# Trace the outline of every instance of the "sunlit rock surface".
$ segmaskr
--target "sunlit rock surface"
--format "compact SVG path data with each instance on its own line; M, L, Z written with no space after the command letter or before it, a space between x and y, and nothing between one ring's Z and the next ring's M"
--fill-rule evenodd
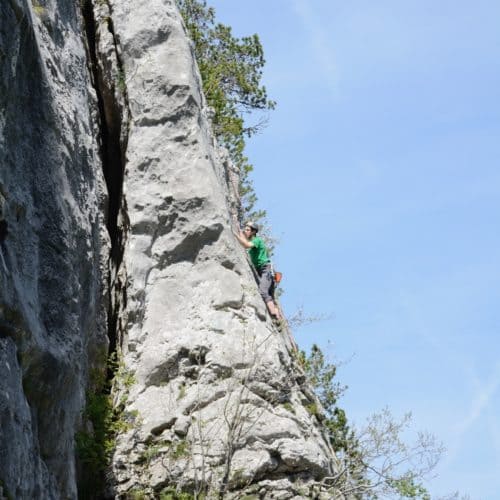
M231 187L227 173L216 152L205 113L199 78L189 42L173 2L147 0L131 2L110 1L115 40L119 42L130 115L124 194L130 226L124 256L127 278L127 302L122 323L126 325L123 341L126 367L134 374L135 383L129 390L126 411L135 416L133 428L120 438L113 466L117 493L138 487L155 491L180 484L193 491L228 492L248 488L256 493L283 490L286 499L298 495L301 487L332 472L331 452L307 406L312 403L302 392L289 341L266 320L266 313L243 250L232 234Z

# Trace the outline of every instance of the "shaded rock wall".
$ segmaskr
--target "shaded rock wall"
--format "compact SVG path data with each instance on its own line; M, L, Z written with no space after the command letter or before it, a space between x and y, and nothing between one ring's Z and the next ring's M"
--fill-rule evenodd
M106 201L96 141L95 103L87 69L87 57L81 35L81 20L77 2L65 0L50 1L34 6L27 0L3 0L0 6L0 216L6 223L8 234L1 245L0 286L0 477L4 494L17 499L76 498L74 435L84 403L89 367L100 356L101 364L107 342L105 298L107 239L103 218Z

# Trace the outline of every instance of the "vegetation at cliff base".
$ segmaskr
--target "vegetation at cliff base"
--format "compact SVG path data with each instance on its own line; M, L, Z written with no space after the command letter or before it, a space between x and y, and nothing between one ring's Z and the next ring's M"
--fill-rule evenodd
M257 123L248 124L250 116L255 116L255 112L264 112L274 109L276 103L269 99L265 87L261 82L263 68L265 64L263 48L257 34L240 38L234 36L230 27L216 21L215 10L207 5L206 0L176 0L183 18L189 35L193 42L195 55L201 75L204 93L208 104L213 110L212 124L214 133L220 144L228 150L230 157L240 174L240 194L242 208L239 219L262 219L265 215L265 211L256 211L255 206L257 198L249 177L253 167L244 153L246 138L259 131L266 122L265 114Z
M338 406L338 399L347 388L335 381L337 368L335 364L328 362L324 354L317 345L313 345L308 355L303 350L298 358L306 373L308 382L316 393L323 409L317 408L315 414L327 430L331 444L339 463L339 469L331 480L332 486L343 493L357 499L398 498L430 500L430 496L422 482L436 466L444 450L442 446L431 434L419 433L414 442L408 443L402 438L411 425L411 414L407 413L400 419L395 419L387 408L370 416L362 428L350 428L345 411Z
M75 440L77 456L82 468L79 489L79 497L83 499L92 498L104 488L104 473L110 462L116 445L116 436L130 429L137 418L136 414L126 413L124 409L129 389L135 381L132 373L126 369L124 363L118 360L118 356L114 352L107 361L107 367L114 376L111 380L106 379L105 371L95 372L91 378L92 388L87 392L86 405L82 416L86 424L84 428L75 434ZM120 401L115 401L114 395L118 389L121 393Z

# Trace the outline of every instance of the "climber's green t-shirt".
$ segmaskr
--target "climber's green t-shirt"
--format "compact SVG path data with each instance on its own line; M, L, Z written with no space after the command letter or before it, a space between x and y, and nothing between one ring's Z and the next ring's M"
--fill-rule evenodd
M248 253L255 268L258 269L269 262L270 262L264 243L262 239L258 237L254 237L251 242L254 246L248 249Z

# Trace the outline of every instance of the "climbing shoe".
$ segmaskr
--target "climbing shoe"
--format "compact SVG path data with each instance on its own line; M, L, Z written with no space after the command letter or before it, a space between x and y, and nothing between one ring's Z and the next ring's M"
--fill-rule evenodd
M275 315L273 315L271 316L273 324L277 327L278 331L281 331L283 323L281 319L277 316Z

